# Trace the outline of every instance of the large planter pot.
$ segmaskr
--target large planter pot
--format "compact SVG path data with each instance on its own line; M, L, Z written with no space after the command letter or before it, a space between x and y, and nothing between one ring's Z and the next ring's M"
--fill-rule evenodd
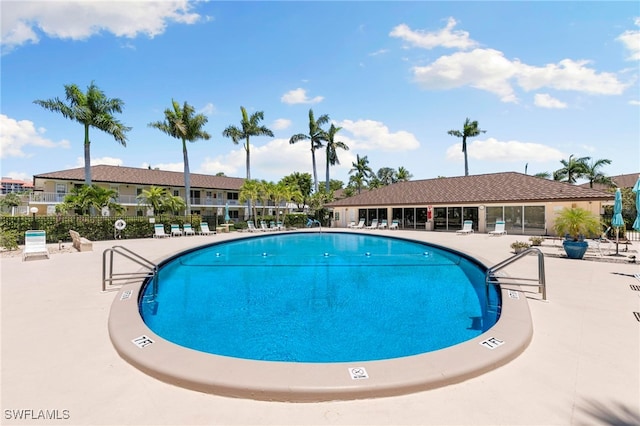
M588 242L584 241L579 241L565 240L563 242L563 246L568 258L573 259L582 259L587 250L588 246Z

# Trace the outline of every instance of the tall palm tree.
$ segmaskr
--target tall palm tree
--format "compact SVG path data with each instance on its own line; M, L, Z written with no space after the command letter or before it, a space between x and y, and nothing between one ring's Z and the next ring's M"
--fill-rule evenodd
M469 175L468 169L467 146L467 138L475 137L482 133L487 132L478 128L478 121L472 121L467 117L464 123L462 132L458 130L452 130L448 131L448 134L462 139L462 152L464 153L465 169L465 176Z
M184 168L185 194L186 204L186 215L191 215L190 190L190 174L186 141L193 142L199 139L210 140L210 135L201 128L209 121L204 114L196 114L194 108L185 101L183 107L176 101L172 99L172 108L168 108L164 110L165 120L149 123L148 126L159 130L174 138L182 140L182 144Z
M325 114L321 116L316 120L312 108L309 111L309 134L296 134L291 137L289 143L293 144L303 140L310 140L311 145L312 165L313 169L314 187L316 193L318 190L318 182L316 166L315 151L323 146L322 142L325 140L325 133L321 127L329 122L329 116Z
M596 183L608 185L613 185L613 182L611 178L603 174L600 170L602 166L611 164L611 160L607 159L599 159L586 164L586 170L583 177L589 181L590 188L593 188L593 184Z
M355 185L358 191L359 195L363 186L374 174L372 168L368 165L369 163L367 156L361 157L357 154L357 161L352 163L352 169L348 172L355 175L350 178Z
M400 182L409 181L413 176L407 169L401 166L397 170L396 174L395 179L396 182Z
M259 122L264 119L264 115L263 111L258 111L249 116L245 108L241 106L242 119L240 128L232 125L227 127L222 133L223 137L231 138L234 144L239 144L240 140L244 140L244 148L246 152L246 178L251 180L250 165L250 136L274 136L273 132L265 126L259 125Z
M588 167L587 162L592 158L588 157L573 158L575 157L571 154L568 160L560 160L563 166L563 167L555 171L553 175L555 180L560 181L565 181L572 184L576 183L577 179L584 177L587 172Z
M330 166L335 166L336 164L340 164L337 153L338 148L342 149L346 151L350 148L343 142L339 141L335 141L335 135L343 128L337 127L332 123L329 130L327 131L325 136L326 146L326 176L325 187L327 194L330 190Z
M126 126L113 117L113 113L122 113L124 102L117 98L110 99L92 82L88 87L86 92L82 92L76 84L64 85L67 104L57 97L49 100L37 100L33 102L51 111L61 113L64 117L80 123L84 126L84 163L85 185L91 185L90 143L89 132L90 127L96 128L114 137L115 141L126 147L127 138L126 133L132 128Z
M394 183L395 179L396 172L393 168L387 167L383 167L378 170L377 175L378 180L380 181L380 185L382 186L386 186L391 184Z

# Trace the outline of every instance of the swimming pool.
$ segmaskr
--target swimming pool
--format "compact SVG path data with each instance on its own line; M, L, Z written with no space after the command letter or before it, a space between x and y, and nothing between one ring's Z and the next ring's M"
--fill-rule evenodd
M140 304L140 312L147 326L158 335L179 345L213 354L258 360L300 362L344 362L378 360L419 354L449 347L480 335L497 322L500 304L497 288L484 285L484 268L461 255L412 241L378 236L347 233L287 233L233 241L190 252L168 262L160 270L158 287L146 285Z
M464 254L410 240L350 233L306 232L243 238L223 244L209 245L163 261L156 295L152 286L126 285L113 303L109 324L111 339L121 356L145 372L165 381L205 392L267 400L310 401L396 395L464 380L504 364L521 352L529 342L532 330L525 298L503 297L501 320L496 323L498 294L494 293L487 304L483 264ZM296 336L300 330L312 332L302 339ZM520 330L516 337L504 332L515 328ZM303 245L291 250L294 241ZM137 305L134 316L130 307ZM196 305L207 309L191 309Z

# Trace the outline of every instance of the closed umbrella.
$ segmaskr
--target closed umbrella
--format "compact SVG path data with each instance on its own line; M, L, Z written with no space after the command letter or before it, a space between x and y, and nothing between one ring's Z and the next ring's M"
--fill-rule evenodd
M632 189L632 190L636 195L635 203L636 209L636 216L635 220L633 224L633 229L639 231L640 231L640 176Z
M227 202L225 205L225 223L228 223L230 219L229 212L229 207Z
M616 255L618 255L619 232L619 228L624 225L624 221L622 217L622 196L619 187L616 191L615 196L613 214L612 223L611 221L612 226L616 228Z

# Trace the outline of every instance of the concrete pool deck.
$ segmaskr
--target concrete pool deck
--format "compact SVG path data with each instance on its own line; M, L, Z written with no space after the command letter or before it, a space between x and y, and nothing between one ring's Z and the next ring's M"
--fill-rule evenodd
M1 258L2 356L1 402L2 424L130 424L134 425L249 424L336 424L343 425L366 424L467 425L640 424L640 324L633 314L640 311L640 292L631 288L640 284L634 275L640 273L639 265L626 262L626 256L611 261L571 260L559 257L560 245L544 245L548 299L544 303L536 293L528 297L535 332L528 348L513 361L495 370L460 383L408 395L364 400L309 403L266 402L204 394L164 383L142 373L119 357L109 339L107 321L115 292L100 292L103 250L119 244L154 261L190 247L237 237L236 233L208 236L94 242L92 252L52 253L51 258L22 261L20 256ZM489 237L486 233L461 236L449 233L401 231L365 231L426 241L460 250L478 257L490 266L511 256L510 242L527 238L520 236ZM533 255L508 267L507 273L517 276L535 276L537 264ZM634 254L640 247L635 241L627 254Z

